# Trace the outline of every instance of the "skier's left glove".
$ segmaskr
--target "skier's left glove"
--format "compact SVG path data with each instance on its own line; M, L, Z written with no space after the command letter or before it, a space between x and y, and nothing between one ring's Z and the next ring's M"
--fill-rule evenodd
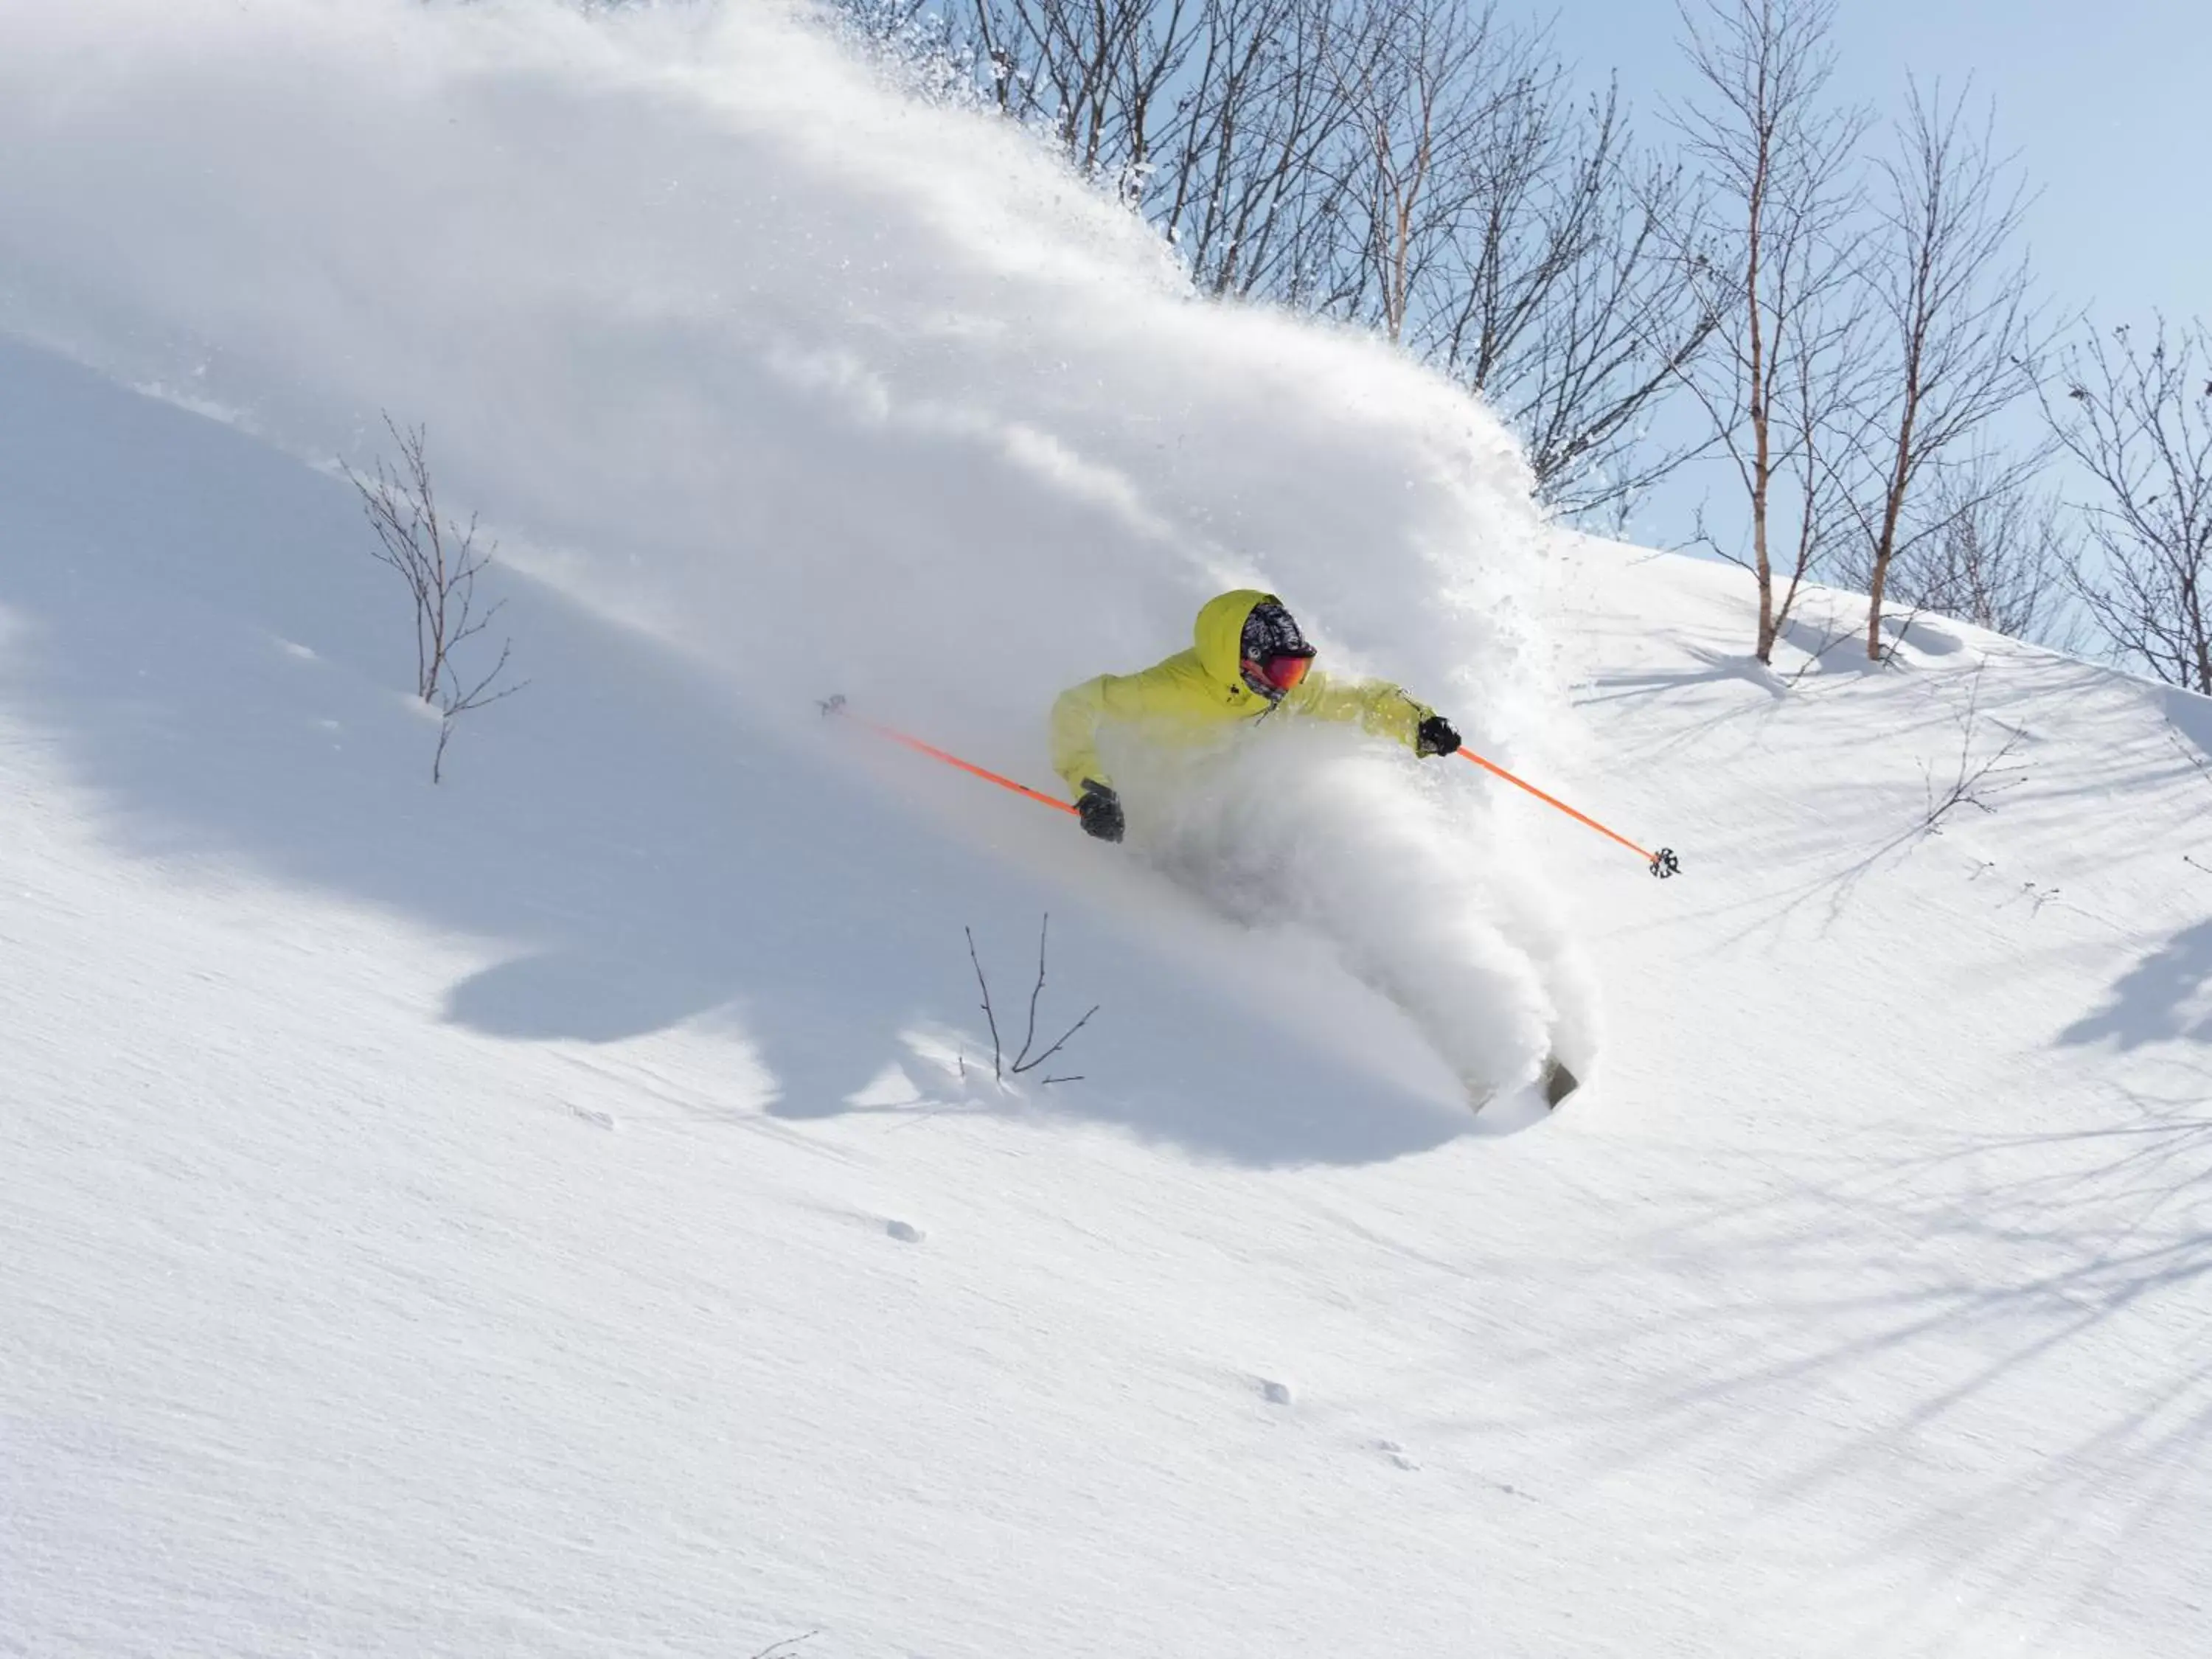
M1422 720L1417 730L1415 750L1418 757L1427 757L1454 753L1462 746L1462 738L1455 728L1441 715L1431 714Z

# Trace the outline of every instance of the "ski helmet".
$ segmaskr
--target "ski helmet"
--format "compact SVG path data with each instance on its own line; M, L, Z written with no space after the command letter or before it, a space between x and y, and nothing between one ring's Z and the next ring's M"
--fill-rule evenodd
M1278 701L1302 681L1316 651L1305 639L1291 615L1279 602L1268 599L1255 605L1244 623L1241 641L1242 672L1245 684L1273 703Z

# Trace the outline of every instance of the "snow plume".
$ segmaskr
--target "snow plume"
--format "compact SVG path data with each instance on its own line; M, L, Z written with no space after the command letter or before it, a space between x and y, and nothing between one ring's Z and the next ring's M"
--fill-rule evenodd
M374 453L380 410L425 424L447 498L483 510L512 562L717 668L756 717L793 720L832 690L1011 772L1043 779L1043 714L1061 686L1103 670L1131 670L1186 644L1197 605L1223 587L1253 583L1283 593L1334 671L1379 672L1409 684L1502 757L1540 748L1549 698L1524 607L1545 534L1516 444L1484 408L1377 342L1282 314L1194 298L1159 240L1006 122L902 96L810 13L766 0L592 11L546 3L423 4L417 0L80 0L10 15L0 69L0 322L125 379L216 410L318 464ZM1391 837L1443 836L1397 769L1342 759L1304 785L1317 828L1405 812ZM1401 908L1425 915L1456 884L1431 873Z
M1135 774L1131 844L1174 880L1262 937L1254 948L1264 960L1269 931L1304 933L1323 940L1346 968L1403 1011L1467 1085L1480 1093L1530 1083L1553 1052L1585 1075L1597 1048L1596 1001L1588 970L1469 781L1335 726L1278 723L1223 750L1163 756Z

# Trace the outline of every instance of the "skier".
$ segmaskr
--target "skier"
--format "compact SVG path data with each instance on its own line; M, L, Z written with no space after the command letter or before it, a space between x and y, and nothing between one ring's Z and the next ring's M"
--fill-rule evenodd
M1052 763L1073 791L1085 831L1102 840L1120 841L1126 827L1123 809L1097 750L1097 735L1103 720L1127 725L1149 741L1187 744L1222 732L1233 722L1256 722L1281 709L1291 714L1357 723L1370 732L1402 742L1423 757L1455 752L1460 736L1444 719L1394 684L1371 680L1340 684L1309 670L1316 653L1277 596L1255 590L1236 590L1211 599L1197 615L1194 646L1134 675L1103 675L1067 690L1055 702L1051 721Z
M1051 762L1070 787L1084 830L1101 841L1121 842L1127 823L1121 799L1100 751L1100 736L1171 747L1193 745L1262 723L1277 714L1357 725L1370 734L1401 743L1422 758L1455 753L1461 737L1447 720L1396 685L1384 681L1340 679L1311 671L1316 652L1277 595L1241 588L1208 600L1197 615L1193 647L1133 675L1104 674L1069 689L1057 698L1050 717ZM1351 948L1361 928L1354 917L1320 918L1346 947L1352 968L1435 1034L1449 1060L1459 1030L1474 1018L1474 1011L1437 1006L1434 991L1369 947ZM1532 1000L1525 960L1514 985L1489 985L1493 969L1471 964L1460 977L1470 992L1498 991L1497 1002L1527 1006ZM1468 1056L1460 1069L1477 1110L1501 1080L1484 1074L1501 1043L1486 1033L1481 1057ZM1547 1104L1555 1105L1577 1085L1558 1055L1545 1052L1538 1073Z

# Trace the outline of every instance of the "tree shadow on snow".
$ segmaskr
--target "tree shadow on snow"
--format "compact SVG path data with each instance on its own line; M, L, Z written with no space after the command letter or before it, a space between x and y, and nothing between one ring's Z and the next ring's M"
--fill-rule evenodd
M1808 661L1791 670L1793 678L1811 673L1825 677L1844 674L1863 675L1878 673L1889 664L1868 658L1864 645L1865 628L1863 605L1857 621L1840 620L1832 611L1816 621L1800 614L1787 618L1780 632L1780 641L1804 653Z
M1644 1307L1518 1355L1543 1419L1609 1468L1668 1464L1701 1441L1732 1456L1747 1442L1761 1447L1760 1504L1812 1512L1871 1480L1891 1491L1924 1474L1926 1489L1875 1524L1838 1531L1836 1556L1886 1572L1917 1560L1928 1607L1948 1617L1967 1585L1978 1598L2004 1597L2057 1571L2111 1573L2130 1547L2122 1516L2149 1528L2189 1523L2172 1478L2212 1436L2212 1379L2200 1365L2112 1365L2115 1357L2164 1351L2200 1326L2202 1299L2212 1282L2212 1239L2190 1200L2212 1180L2212 1123L2197 1095L2157 1098L2121 1091L2106 1110L2075 1126L2008 1134L1950 1131L1931 1120L1874 1122L1826 1144L1711 1148L1716 1179L1656 1204L1648 1225L1612 1244L1656 1280ZM1910 1645L1895 1597L1869 1603L1863 1632L1838 1628L1844 1647L1886 1651ZM1588 1264L1517 1261L1516 1274L1552 1273L1564 1297ZM2033 1433L2033 1452L2007 1441Z
M1693 647L1689 651L1696 665L1684 669L1596 678L1589 683L1593 694L1577 697L1577 705L1603 703L1739 679L1759 689L1775 702L1784 699L1796 679L1812 671L1831 677L1840 673L1872 674L1890 665L1869 659L1863 649L1864 625L1839 623L1832 615L1825 623L1794 617L1784 623L1780 639L1802 652L1808 660L1786 673L1763 664L1752 656ZM1900 646L1908 644L1922 657L1949 656L1965 648L1963 639L1914 613L1884 617L1884 632Z
M508 1041L611 1043L705 1018L739 1027L776 1080L778 1113L799 1118L840 1112L909 1050L915 1029L979 1026L961 926L1022 937L1051 901L1034 880L959 845L831 767L807 764L737 718L725 686L513 571L494 572L526 691L460 725L441 787L428 779L436 726L404 692L413 667L404 592L372 557L352 489L223 426L115 386L52 356L0 341L0 611L9 623L0 690L27 722L61 737L64 766L94 794L98 832L138 857L246 859L280 878L362 901L507 955L449 988L447 1019ZM1054 961L1077 991L1085 967L1116 993L1083 1040L1091 1082L1051 1091L1047 1110L1097 1118L1200 1154L1261 1164L1383 1160L1442 1143L1466 1122L1206 994L1200 978L1073 915L1054 917Z
M2075 1021L2060 1034L2059 1042L2068 1046L2090 1046L2107 1042L2124 1051L2165 1041L2212 1042L2212 1000L2204 994L2212 980L2212 920L2181 930L2124 973L2110 988L2105 1006Z
M1747 654L1736 655L1692 646L1688 653L1698 665L1681 670L1595 678L1589 684L1597 695L1577 697L1577 706L1606 702L1735 680L1744 681L1778 700L1785 689L1773 672Z

